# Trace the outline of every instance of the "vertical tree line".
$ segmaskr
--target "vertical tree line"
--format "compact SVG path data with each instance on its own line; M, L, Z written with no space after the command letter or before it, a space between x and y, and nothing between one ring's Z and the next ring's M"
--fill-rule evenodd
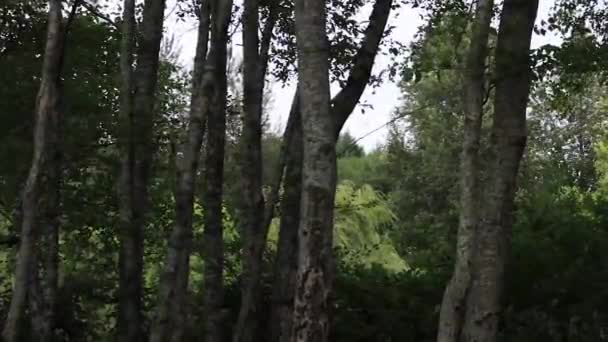
M394 0L375 0L364 29L356 34L355 47L349 51L345 77L338 92L332 97L330 91L337 52L327 28L337 21L328 11L333 5L321 0L243 0L242 9L231 0L205 0L192 2L198 25L198 38L179 148L168 153L175 169L171 223L168 227L165 252L151 318L146 318L144 263L147 227L151 224L155 163L158 148L155 136L159 117L159 84L162 76L161 45L165 26L165 0L145 0L140 15L136 0L124 0L120 25L97 10L94 15L116 27L120 36L117 132L108 139L117 145L116 193L118 256L115 338L119 341L184 342L193 326L191 309L193 276L192 255L202 255L201 274L204 337L207 342L250 342L266 340L274 342L322 342L331 340L336 268L334 224L337 178L337 142L343 128L373 78L372 71L389 29L388 20L398 5ZM518 173L527 140L526 116L532 80L530 46L539 0L507 0L503 1L493 59L490 54L494 0L477 0L471 26L464 31L471 36L460 81L464 114L460 166L460 194L455 266L441 303L437 334L437 342L497 342L510 247ZM62 78L68 30L81 5L92 8L85 0L74 0L66 13L61 0L49 0L46 39L36 102L32 160L21 196L19 247L11 301L2 333L3 341L23 341L26 326L32 328L28 336L40 341L55 341L60 271L60 237L62 176L63 102ZM297 64L297 87L281 144L275 178L266 192L263 140L264 126L264 93L271 68L281 64L273 56L273 44L295 47L291 62ZM226 288L226 188L227 128L230 108L241 107L238 152L240 199L238 213L240 264L238 311L234 318L228 314ZM228 87L228 63L234 28L240 25L242 33L242 99L232 99ZM493 97L489 162L481 161L482 129L487 97ZM273 265L264 264L272 221L277 218L278 240ZM195 245L194 231L197 198L202 205L202 245ZM264 269L273 269L268 290L263 287Z

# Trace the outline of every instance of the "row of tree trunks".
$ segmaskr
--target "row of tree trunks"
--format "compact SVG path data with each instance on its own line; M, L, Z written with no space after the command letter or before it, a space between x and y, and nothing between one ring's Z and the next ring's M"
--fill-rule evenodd
M281 208L278 249L275 264L275 277L272 290L271 316L271 322L276 322L269 329L270 340L284 342L290 340L293 320L294 291L296 278L298 251L298 223L300 219L302 182L303 148L302 129L300 116L299 93L298 89L288 120L293 124L287 127L283 141L286 146L286 151L283 193L280 204ZM363 42L354 59L351 71L345 86L331 101L330 115L333 119L334 137L336 141L343 126L358 103L369 81L375 60L393 4L393 0L377 0L369 18L369 24L365 32Z
M269 50L276 19L276 15L278 2L271 3L261 39L258 34L259 28L261 4L260 0L245 0L243 12L243 78L244 82L243 103L243 128L241 140L242 159L241 163L242 187L244 191L240 230L243 238L243 249L242 253L243 267L241 279L241 304L236 324L233 330L233 342L254 342L261 332L256 331L258 319L258 309L261 298L260 276L262 265L262 260L268 229L265 223L265 206L263 194L262 149L262 125L263 98L266 71L269 57Z
M531 84L530 53L531 36L538 9L538 0L504 0L495 55L495 77L496 83L491 145L493 155L489 164L488 181L484 185L478 183L479 169L478 156L484 93L484 74L491 14L492 1L478 1L477 14L465 73L465 125L461 171L461 211L457 245L457 258L454 273L444 295L439 324L438 342L497 342L502 307L501 301L505 280L505 270L509 252L517 174L526 143L526 112ZM485 195L483 201L479 200L482 187Z
M143 319L141 311L143 258L143 235L148 207L148 185L151 161L153 154L153 124L155 105L155 95L159 63L159 54L163 28L165 0L145 0L142 21L138 34L135 33L134 0L124 0L123 38L121 56L122 89L121 94L121 116L119 142L121 153L121 168L118 186L120 231L121 235L119 259L119 298L117 328L117 341L143 341ZM136 51L136 69L132 71L133 51ZM137 49L134 48L137 35Z
M480 342L496 342L498 334L499 321L502 310L501 299L505 281L505 267L509 256L511 231L513 221L514 199L516 191L516 180L520 162L526 143L526 112L531 84L530 51L531 38L538 7L538 0L505 0L501 17L495 58L496 68L496 84L492 133L493 158L489 166L489 179L485 193L484 206L478 232L473 266L474 270L473 284L467 299L467 309L463 334L463 341Z
M472 26L472 35L465 66L464 85L464 121L463 144L460 169L460 211L458 232L457 236L456 261L453 275L445 290L441 307L437 342L456 342L460 340L466 309L466 297L470 289L472 278L472 267L476 230L479 220L479 150L486 83L485 76L488 51L488 40L491 20L493 15L493 0L479 0L477 3L475 20Z
M150 342L175 341L180 341L184 333L186 319L183 311L187 306L187 298L191 248L192 242L192 226L194 198L200 153L203 140L207 115L210 109L211 92L202 91L206 87L213 87L215 83L215 74L212 68L205 68L207 57L211 16L211 8L209 0L201 4L198 14L199 18L198 37L194 63L189 120L185 140L181 145L181 155L176 157L175 214L176 220L168 242L168 253L161 279L156 316L150 336ZM211 47L211 54L216 53L217 47Z
M62 116L61 109L62 97L61 76L68 28L77 10L78 2L75 2L69 17L65 23L63 19L61 0L49 0L47 34L41 76L41 82L36 101L34 136L34 149L32 161L22 196L22 208L19 220L21 226L19 252L17 261L13 294L1 338L6 342L21 341L27 337L20 327L29 303L29 313L32 330L29 334L29 338L39 341L50 341L53 337L57 297L59 252L58 248L61 168L61 131Z

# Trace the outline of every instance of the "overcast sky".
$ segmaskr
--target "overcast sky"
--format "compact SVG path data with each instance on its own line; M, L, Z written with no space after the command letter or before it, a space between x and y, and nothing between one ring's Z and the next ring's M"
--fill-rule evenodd
M359 108L355 110L344 128L355 137L368 136L360 141L367 151L384 142L387 132L385 127L372 134L368 134L382 126L390 119L391 114L400 103L401 94L396 84L387 81L377 89L368 88L362 97L362 102L372 105L374 109L367 109L363 115ZM167 34L173 34L177 37L181 50L180 59L183 64L189 68L192 64L197 39L196 34L196 24L194 20L178 23L173 15L166 19ZM407 7L402 7L397 18L394 14L388 24L395 26L393 38L407 45L411 42L419 26L423 23L420 17L421 12ZM272 87L273 96L272 107L270 118L273 129L281 129L285 124L295 89L295 84L284 87L276 81ZM540 7L537 22L543 19L547 19L548 14L555 0L540 0ZM534 47L550 42L555 43L559 40L555 37L534 36L533 41ZM380 56L376 59L375 70L380 70L389 63L388 57ZM174 0L168 0L167 7L168 13L173 9ZM235 53L241 55L237 47ZM332 91L337 91L338 87L333 87ZM236 34L236 39L240 39L240 35Z

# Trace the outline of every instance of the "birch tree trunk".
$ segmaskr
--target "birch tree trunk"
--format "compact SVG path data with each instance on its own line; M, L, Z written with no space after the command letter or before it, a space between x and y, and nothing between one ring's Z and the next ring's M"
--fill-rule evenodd
M300 197L302 185L302 131L299 106L297 102L298 92L288 120L293 121L293 128L286 131L282 144L287 144L287 149L285 166L284 191L281 203L281 213L278 248L275 264L275 278L272 291L271 322L280 322L270 328L270 338L273 342L289 340L291 334L294 297L294 285L297 269L298 239L297 226L300 219ZM358 103L369 81L375 60L393 4L393 0L377 0L369 17L369 24L364 34L364 39L354 59L350 74L345 86L331 101L330 115L335 122L335 127L334 137L336 141L343 126Z
M49 6L46 42L41 77L41 82L36 101L34 136L34 148L32 161L22 196L22 209L20 243L16 267L13 294L2 334L2 340L9 342L24 340L19 328L28 305L28 300L36 299L34 309L36 316L34 320L34 338L47 342L51 337L54 320L57 280L57 219L59 202L60 152L58 144L60 140L61 105L61 75L65 45L65 37L61 1L57 0L49 0ZM43 236L46 237L46 248L47 257L45 265L46 271L45 278L47 288L43 291L38 285L38 271L37 244ZM40 221L46 223L46 231L40 228Z
M335 122L330 114L329 65L329 46L325 29L326 21L325 0L297 0L295 4L296 36L298 51L298 70L300 105L303 134L303 166L302 173L303 185L301 195L301 210L298 234L299 238L298 267L295 292L294 319L291 340L296 341L324 342L328 340L329 332L330 291L333 278L333 255L332 251L333 227L333 212L336 183Z
M196 175L198 171L198 162L205 129L205 121L210 109L210 92L202 91L206 87L213 87L215 78L213 68L205 68L209 38L210 20L210 2L206 1L201 4L199 18L198 38L194 63L192 93L188 126L186 140L181 147L182 156L176 156L176 165L177 175L175 195L176 207L175 206L176 220L175 225L169 238L167 258L161 279L159 298L155 320L150 337L150 342L175 341L182 341L187 320L184 310L187 305L187 298L192 238L192 229L193 209ZM217 48L212 46L212 51Z
M143 257L143 232L146 221L148 202L148 187L150 165L153 154L152 134L160 45L162 37L165 0L146 0L144 4L143 19L137 47L137 70L132 70L135 37L134 0L124 0L123 40L121 46L121 70L122 76L120 125L121 171L118 185L120 228L121 232L119 262L119 295L117 329L117 341L143 341L143 319L141 310Z
M474 264L474 280L467 302L467 309L463 334L463 340L469 342L497 342L498 328L502 310L501 300L505 281L505 266L510 253L510 242L516 187L516 180L520 162L526 143L526 112L531 83L530 54L531 36L538 9L538 0L505 0L500 23L496 53L496 84L492 133L493 160L490 165L488 186L485 190L487 196L484 200L485 207L481 219L478 233Z
M42 189L44 193L40 195L43 203L40 207L41 213L38 223L41 228L41 235L37 239L36 253L34 258L37 262L32 268L32 278L30 284L30 315L32 326L32 331L37 341L43 342L52 340L55 320L58 287L59 249L60 188L61 184L62 158L62 151L61 147L62 139L61 123L62 119L59 114L49 118L49 127L47 139L48 147L48 162L45 180ZM59 108L56 113L61 113Z
M203 91L212 91L211 96L210 110L207 116L207 123L208 131L206 145L203 199L205 212L204 219L205 226L204 235L204 266L203 277L205 286L204 305L207 318L205 322L206 342L223 342L223 319L224 314L222 309L224 296L223 279L224 252L223 231L223 207L222 203L223 195L223 178L226 126L227 81L226 77L227 59L227 45L229 38L227 33L232 11L232 0L220 0L212 4L212 46L217 48L216 52L212 52L207 64L212 66L215 82L214 88L206 87ZM216 22L214 18L223 19Z
M302 156L303 152L302 143L302 131L299 107L299 98L298 91L296 91L289 117L289 122L282 141L287 147L285 162L284 189L280 204L281 215L280 219L279 234L274 271L275 275L271 297L270 336L270 341L277 342L288 342L291 336L296 273L297 273L298 228L302 181Z
M132 303L126 288L125 280L125 259L131 254L129 250L124 250L132 247L127 244L128 229L131 229L132 213L131 197L132 179L132 166L134 154L131 138L131 131L133 104L133 93L134 89L133 78L133 64L135 44L135 0L124 0L120 60L121 82L120 97L119 130L118 142L121 155L121 160L118 191L121 245L119 260L119 270L120 282L119 297L118 328L119 340L125 341L129 335L139 339L139 327L134 327L134 331L130 335L127 327L129 323L125 321L128 315L127 310L135 311L136 319L139 320L139 301Z
M480 205L478 197L479 193L479 149L483 112L483 105L485 93L485 67L488 51L488 40L493 9L493 0L478 0L475 19L472 29L472 36L467 58L464 79L464 94L465 114L463 138L463 145L460 169L460 212L456 251L456 261L452 277L446 288L443 298L440 314L437 342L459 342L466 309L466 298L470 288L473 274L472 266L476 232L479 219Z
M256 329L258 305L261 301L260 277L262 260L268 228L265 224L265 209L263 193L262 166L262 123L263 95L265 83L265 78L269 55L269 50L276 18L276 2L270 4L269 16L266 22L261 39L258 35L260 0L245 0L243 15L243 74L244 78L243 107L243 134L241 139L242 155L242 188L244 192L243 218L241 228L244 242L242 256L243 262L241 298L241 304L233 335L233 342L254 342L257 333Z

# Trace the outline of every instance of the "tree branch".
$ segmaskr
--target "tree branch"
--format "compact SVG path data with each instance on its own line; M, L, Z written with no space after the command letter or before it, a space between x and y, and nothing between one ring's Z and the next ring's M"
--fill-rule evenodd
M344 124L358 103L369 81L375 60L385 29L392 6L393 0L376 0L371 14L369 18L369 24L366 29L363 41L354 59L353 66L350 74L345 86L331 101L332 109L332 114L336 119L336 136L338 135Z
M85 1L82 1L82 6L86 9L92 14L100 19L104 20L106 22L116 29L116 30L120 30L120 28L111 18L97 10L94 6L90 4Z
M260 43L259 55L259 68L260 66L259 77L264 79L266 72L267 68L269 59L269 52L271 43L273 36L273 31L277 20L278 14L278 0L273 0L269 6L269 15L264 27L263 30ZM259 80L260 84L262 84L263 79Z

